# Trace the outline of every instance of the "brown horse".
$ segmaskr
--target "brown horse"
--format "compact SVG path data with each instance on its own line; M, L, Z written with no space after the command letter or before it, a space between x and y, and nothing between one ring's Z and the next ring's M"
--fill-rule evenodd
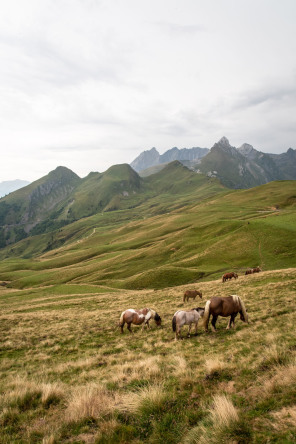
M261 270L259 266L256 266L258 267L248 269L247 271L246 269L245 275L247 275L260 272Z
M189 298L193 298L195 301L195 299L198 294L201 299L202 297L202 292L195 290L187 290L184 292L183 301L184 303L186 300L189 301Z
M210 315L212 315L212 320L211 322L213 331L217 331L215 326L218 316L226 317L231 316L227 328L228 329L232 326L234 327L235 318L239 312L240 314L240 319L244 322L248 323L248 315L244 304L240 297L236 295L232 295L227 297L214 297L207 301L205 306L204 321L204 326L206 331L208 331L208 326Z
M222 278L222 282L224 282L228 280L231 280L233 278L237 279L238 277L238 275L236 273L232 272L224 274Z
M128 309L123 312L120 317L119 325L121 329L121 333L123 333L123 328L126 322L128 330L132 333L131 324L142 325L142 332L146 324L149 329L150 327L149 323L150 319L154 319L157 326L161 326L161 317L154 310L147 308L137 310L133 309Z

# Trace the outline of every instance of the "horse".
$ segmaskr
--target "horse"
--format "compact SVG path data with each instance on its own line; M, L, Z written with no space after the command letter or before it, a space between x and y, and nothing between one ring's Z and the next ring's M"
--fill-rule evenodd
M224 282L228 280L231 280L233 278L237 279L238 277L238 275L236 273L232 272L224 274L222 278L222 282Z
M240 319L244 322L249 323L248 316L244 303L238 295L233 295L226 297L213 297L206 302L204 316L204 326L206 333L208 330L208 323L211 314L212 316L212 320L211 322L213 331L217 331L215 326L218 316L226 317L230 316L230 319L226 329L234 327L235 318L239 312L240 314Z
M261 272L261 270L259 266L256 267L252 269L252 273L256 273Z
M175 340L179 339L177 338L182 338L181 335L181 329L184 324L189 325L188 330L188 337L190 337L190 333L192 324L195 324L195 334L197 334L197 327L199 319L204 315L204 309L200 307L196 308L194 308L188 311L178 310L174 315L172 321L172 328L175 333Z
M245 275L248 275L253 273L253 269L248 269L247 271L246 269Z
M126 322L128 331L132 334L131 324L139 325L143 324L142 327L142 332L144 329L144 327L150 328L149 321L153 318L157 326L161 326L161 318L156 311L149 308L145 308L137 310L133 309L128 309L123 312L120 317L119 325L121 329L121 333L123 333L123 328Z
M186 290L184 293L183 298L183 302L187 301L185 300L189 301L189 298L193 298L195 301L195 299L198 294L201 299L202 297L202 292L195 290Z

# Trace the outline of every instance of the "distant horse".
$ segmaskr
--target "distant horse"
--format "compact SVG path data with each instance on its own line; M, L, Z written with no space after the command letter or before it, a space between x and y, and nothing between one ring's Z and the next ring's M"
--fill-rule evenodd
M185 324L189 325L188 330L188 337L190 337L190 333L192 324L195 324L195 334L197 334L197 327L199 319L204 315L204 309L200 307L186 311L180 310L175 313L172 320L172 328L175 333L175 340L182 337L181 336L181 329Z
M258 265L257 267L248 269L247 271L246 269L245 275L247 275L260 272L261 270L261 269Z
M233 278L237 279L238 277L238 275L236 273L232 272L224 274L222 278L222 282L224 282L228 280L231 280Z
M238 295L233 295L226 297L213 297L207 301L205 306L204 321L204 326L206 331L208 331L208 323L211 314L212 316L212 320L211 322L213 331L217 331L215 326L218 316L226 317L231 316L227 328L228 329L232 326L234 327L235 318L239 312L240 314L240 319L244 322L248 323L248 315L244 303Z
M154 319L157 326L161 326L161 317L153 310L149 308L145 308L137 310L133 309L128 309L123 312L120 317L119 325L121 329L121 333L123 333L123 328L126 322L128 330L132 333L131 324L142 325L142 332L146 324L149 329L150 327L149 323L150 319Z
M189 301L189 298L193 298L195 301L195 299L198 294L201 299L202 297L202 292L195 290L188 290L184 292L183 301L184 303L186 300Z

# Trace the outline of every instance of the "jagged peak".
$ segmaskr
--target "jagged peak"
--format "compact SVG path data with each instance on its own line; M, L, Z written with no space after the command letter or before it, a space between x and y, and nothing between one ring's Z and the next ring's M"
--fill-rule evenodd
M228 139L224 136L218 141L218 144L222 145L226 147L230 147L231 146Z
M241 145L242 146L237 149L243 154L246 155L246 154L250 154L253 151L255 151L253 146L247 143L245 143Z

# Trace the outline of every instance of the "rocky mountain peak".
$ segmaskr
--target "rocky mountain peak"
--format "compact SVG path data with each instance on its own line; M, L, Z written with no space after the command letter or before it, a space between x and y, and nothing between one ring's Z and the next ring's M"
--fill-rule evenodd
M149 150L146 150L143 152L130 164L133 169L138 172L146 168L148 163L150 167L158 164L160 155L156 148L154 147Z
M224 147L231 147L231 146L228 139L224 136L218 141L218 144Z
M258 151L253 148L253 146L247 143L245 143L240 147L239 146L238 151L245 157L250 159L254 159L258 153Z
M217 150L223 150L224 152L233 156L237 156L238 154L238 152L236 148L230 145L229 140L224 136L216 143L215 143L212 149L212 150L216 151Z

